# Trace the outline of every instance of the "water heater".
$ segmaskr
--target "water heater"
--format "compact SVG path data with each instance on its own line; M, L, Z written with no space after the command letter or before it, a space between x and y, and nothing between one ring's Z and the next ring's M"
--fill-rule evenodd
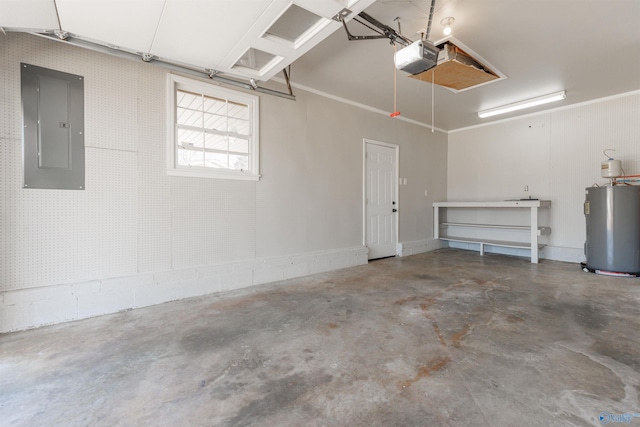
M584 205L584 211L586 222L586 241L585 245L586 265L590 270L634 274L640 274L640 186L608 186L604 187L591 187L586 189L586 199Z

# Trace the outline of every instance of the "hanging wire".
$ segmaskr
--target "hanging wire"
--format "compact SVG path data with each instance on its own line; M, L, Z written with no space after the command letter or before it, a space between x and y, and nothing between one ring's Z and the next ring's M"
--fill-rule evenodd
M434 109L435 101L435 71L433 68L431 71L432 75L431 96L431 116L432 114L431 121L432 122L431 129L432 133L436 132L435 131L434 129L435 123L434 125L435 107Z
M58 1L54 0L53 2L57 20L58 26L59 31L63 31L62 28L60 18L57 2Z
M397 109L397 69L395 61L395 55L397 51L397 47L395 43L392 43L394 50L394 58L393 62L394 76L393 87L394 91L393 100L393 111L390 115L392 118L397 116L401 114L400 113Z
M395 65L395 55L397 52L397 47L395 43L393 44L394 48L394 67L393 65L394 75L394 112L397 111L397 69Z

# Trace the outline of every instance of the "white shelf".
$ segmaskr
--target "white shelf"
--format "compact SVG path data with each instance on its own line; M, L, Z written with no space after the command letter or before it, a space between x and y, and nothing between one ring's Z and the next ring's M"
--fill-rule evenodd
M432 207L459 208L530 208L534 207L541 208L550 208L551 204L551 201L545 200L533 200L523 199L525 200L499 201L484 201L464 202L460 201L456 202L434 202Z
M483 245L504 247L520 249L531 249L531 244L528 242L524 242L506 241L486 239L480 239L465 237L458 237L440 236L441 240L465 243L483 244ZM538 244L538 249L541 249L546 245L542 244Z
M440 224L440 228L451 227L483 228L496 229L516 230L527 231L531 230L531 226L511 225L488 224L462 223L444 222ZM551 227L538 227L538 235L547 235L551 234Z
M495 246L530 250L532 263L538 263L539 257L539 251L544 245L539 242L539 237L551 234L551 228L538 226L538 209L543 208L551 208L551 202L547 200L535 200L526 199L522 200L493 201L449 202L433 202L434 214L434 238L452 242L480 244L480 254L484 255L484 246ZM491 224L453 222L439 222L439 214L440 208L490 209L495 208L507 209L520 208L530 209L530 225ZM490 239L481 239L473 237L440 235L440 228L447 229L456 227L463 228L490 229L501 230L506 233L510 230L528 232L530 236L530 242L525 242Z

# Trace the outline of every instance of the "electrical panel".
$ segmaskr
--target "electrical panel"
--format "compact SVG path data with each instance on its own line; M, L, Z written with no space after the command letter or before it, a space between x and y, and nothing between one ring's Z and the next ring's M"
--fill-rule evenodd
M23 188L85 190L84 128L84 81L82 76L75 75L27 64L21 63L21 90L23 113Z

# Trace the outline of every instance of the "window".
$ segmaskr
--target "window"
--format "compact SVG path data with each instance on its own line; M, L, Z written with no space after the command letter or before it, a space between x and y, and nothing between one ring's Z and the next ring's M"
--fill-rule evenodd
M209 84L169 74L170 113L171 117L168 154L168 174L172 175L251 180L259 180L259 144L258 131L259 97L222 88Z

